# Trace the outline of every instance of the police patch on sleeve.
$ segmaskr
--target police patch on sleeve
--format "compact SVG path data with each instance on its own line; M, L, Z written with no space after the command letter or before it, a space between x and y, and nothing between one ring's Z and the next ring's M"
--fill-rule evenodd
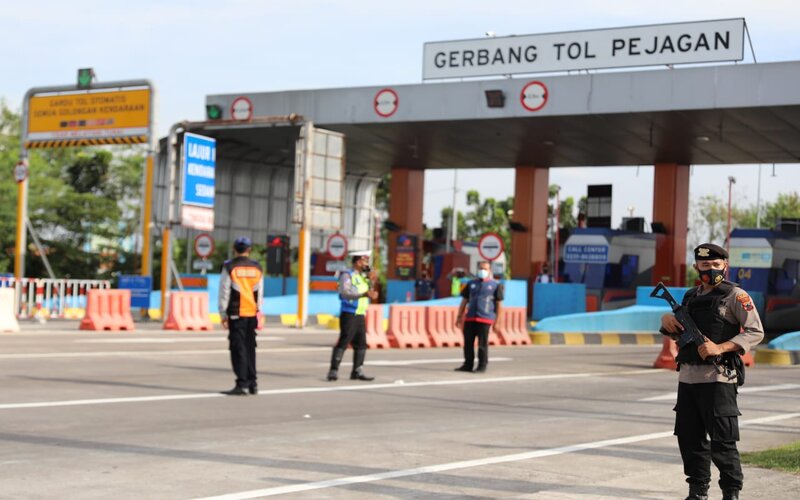
M753 311L754 307L751 297L746 293L741 293L736 296L736 300L741 304L745 311Z

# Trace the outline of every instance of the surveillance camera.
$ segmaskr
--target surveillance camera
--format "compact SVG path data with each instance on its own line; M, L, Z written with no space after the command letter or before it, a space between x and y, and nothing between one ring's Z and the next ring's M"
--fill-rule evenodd
M486 33L485 31L485 36L490 37L495 37L496 35L495 31L487 31Z

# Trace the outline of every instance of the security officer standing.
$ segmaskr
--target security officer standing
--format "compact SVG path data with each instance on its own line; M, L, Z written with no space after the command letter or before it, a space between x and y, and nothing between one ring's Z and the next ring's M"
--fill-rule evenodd
M339 277L338 290L341 302L340 317L340 336L333 349L330 367L327 377L328 381L338 381L338 369L347 346L352 344L354 350L353 365L350 377L351 380L371 381L375 378L364 374L362 366L364 362L367 347L366 338L366 324L365 317L370 300L376 300L378 295L371 284L375 282L375 273L369 268L369 254L364 252L351 253L352 268L341 273Z
M700 346L690 343L681 348L676 358L679 375L675 430L689 488L688 500L704 500L708 498L708 490L711 477L710 468L712 460L720 472L719 485L723 493L723 500L737 500L743 485L743 476L736 442L740 437L738 423L737 386L744 382L744 368L740 357L763 339L764 334L761 321L750 296L736 285L723 279L728 267L728 252L715 244L705 243L694 249L695 263L702 285L687 291L682 303L707 340ZM661 332L677 340L683 329L673 314L666 314L661 319Z
M462 298L457 315L456 328L463 329L464 343L464 363L454 371L472 372L475 358L474 345L476 337L478 340L478 365L475 372L485 372L488 364L488 339L490 328L494 325L494 332L501 332L500 318L504 296L504 285L492 279L489 261L481 261L478 265L477 278L469 281L460 294Z
M262 298L262 270L260 265L249 258L252 242L246 236L236 239L233 246L234 258L225 262L220 275L219 296L219 310L222 320L222 325L229 330L229 346L233 370L236 376L236 384L233 389L222 393L228 395L258 394L256 368L256 329L258 325L257 313L260 309Z

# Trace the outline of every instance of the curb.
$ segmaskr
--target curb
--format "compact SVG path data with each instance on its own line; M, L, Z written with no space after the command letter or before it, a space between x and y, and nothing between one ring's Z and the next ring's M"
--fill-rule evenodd
M790 350L770 349L767 348L763 349L758 349L755 354L755 360L757 364L777 365L781 366L796 365L800 365L800 351L795 350L789 351Z
M663 337L660 333L642 332L613 332L593 333L571 332L529 332L533 345L606 345L610 346L627 345L656 345L661 343Z

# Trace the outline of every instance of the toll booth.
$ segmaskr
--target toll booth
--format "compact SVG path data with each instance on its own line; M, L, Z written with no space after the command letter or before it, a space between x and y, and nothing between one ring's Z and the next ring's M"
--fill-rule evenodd
M589 294L594 295L603 303L602 308L606 309L630 305L635 297L636 286L651 285L658 234L636 232L603 228L579 228L573 230L567 239L560 257L564 264L559 267L559 281L566 283L580 283L585 285Z
M740 284L742 288L750 292L757 292L767 296L800 296L800 234L781 232L764 229L736 229L731 234L729 257L730 271L730 279Z

